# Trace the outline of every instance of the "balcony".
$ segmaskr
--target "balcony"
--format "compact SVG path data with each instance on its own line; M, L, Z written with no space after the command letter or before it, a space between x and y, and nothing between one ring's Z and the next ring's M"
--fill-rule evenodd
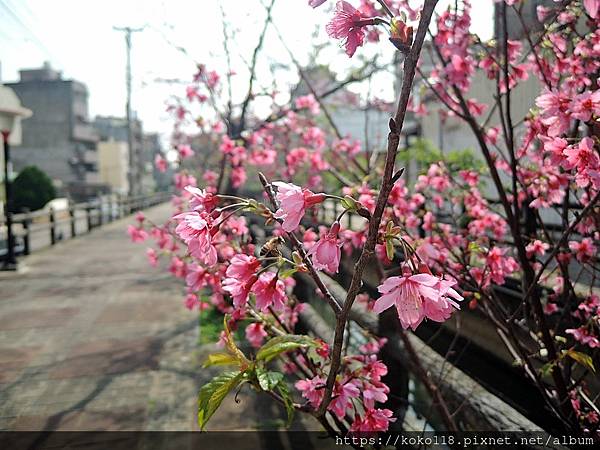
M92 142L96 142L99 140L97 130L90 124L85 123L76 124L73 128L72 135L73 140L79 141Z

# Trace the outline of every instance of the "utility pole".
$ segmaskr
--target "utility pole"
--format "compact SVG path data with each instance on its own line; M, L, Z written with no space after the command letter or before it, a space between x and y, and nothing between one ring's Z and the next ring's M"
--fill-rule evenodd
M134 151L134 145L132 121L131 94L131 82L132 78L131 63L131 42L132 33L143 31L144 28L118 27L112 27L117 31L124 32L126 47L126 108L127 133L129 156L129 169L128 173L129 189L129 195L134 195L139 193L139 182L138 178L139 166L139 157L137 148Z

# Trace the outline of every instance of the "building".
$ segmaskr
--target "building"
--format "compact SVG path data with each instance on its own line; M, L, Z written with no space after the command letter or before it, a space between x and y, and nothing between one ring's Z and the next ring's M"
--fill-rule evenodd
M153 163L155 151L153 145L148 145L151 141L147 140L143 132L142 122L138 119L134 118L131 123L132 127L132 154L130 154L128 148L129 159L128 164L130 193L135 194L142 194L154 192L155 187L153 171ZM98 134L100 141L107 142L113 141L123 143L128 147L128 127L127 120L121 117L107 116L97 116L94 121L94 126Z
M148 172L152 174L151 187L157 191L165 191L172 188L173 180L173 171L169 166L165 172L161 172L155 167L154 160L158 154L164 158L163 149L159 133L147 133L143 135L144 159L144 166Z
M129 181L128 177L129 161L129 154L127 142L115 141L100 141L97 146L99 175L101 182L110 186L112 192L123 195L129 194Z
M537 34L543 30L543 23L538 20L537 9L538 6L553 8L558 4L553 0L531 0L526 2L522 2L518 7L521 11L521 20L513 7L507 6L507 27L509 39L518 40L525 38L525 28L532 34ZM498 40L504 36L503 28L502 12L502 6L499 2L494 5L494 34Z
M359 95L344 88L322 99L341 135L350 137L351 139L361 141L363 150L368 147L369 152L380 153L386 151L387 141L389 130L389 120L393 112L386 105L371 103L365 104L360 101ZM315 65L304 69L304 74L310 81L312 87L317 93L326 92L334 87L337 83L335 74L328 68L324 66ZM310 89L302 79L291 93L292 100L298 97L310 94ZM412 113L408 112L403 130L412 135L418 124L414 119ZM397 91L401 83L397 79Z
M13 152L12 158L15 170L19 171L29 165L36 165L53 179L59 192L76 200L82 200L106 192L106 186L101 184L98 176L96 145L99 138L88 117L88 92L85 84L74 80L63 79L61 72L52 69L46 62L41 68L21 70L19 82L5 84L14 90L21 102L33 111L33 117L22 124L22 146Z

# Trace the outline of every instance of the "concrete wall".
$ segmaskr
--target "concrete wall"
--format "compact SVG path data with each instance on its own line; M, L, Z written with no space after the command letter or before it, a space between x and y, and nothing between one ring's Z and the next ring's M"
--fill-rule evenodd
M386 150L387 135L389 131L388 123L390 117L390 113L372 109L365 111L354 108L336 107L332 107L331 115L342 136L349 135L354 139L362 142L364 151L368 139L368 145L371 151L382 152Z
M67 83L52 81L37 81L35 82L19 83L11 85L19 97L22 103L35 112L33 116L22 124L22 145L13 152L12 157L15 170L19 171L27 165L36 165L46 172L52 178L67 182L75 180L75 174L68 163L73 154L73 147L70 141L71 110L70 106L71 96L71 86Z

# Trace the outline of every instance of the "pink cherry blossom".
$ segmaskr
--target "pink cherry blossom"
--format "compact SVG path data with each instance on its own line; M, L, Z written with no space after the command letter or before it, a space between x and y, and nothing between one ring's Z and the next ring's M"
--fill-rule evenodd
M192 186L187 186L183 189L191 195L189 202L192 210L199 212L203 211L210 212L215 209L219 202L219 198L211 192Z
M188 289L193 292L198 291L207 285L207 277L208 273L205 268L195 263L193 263L188 265L187 269L186 282Z
M350 431L353 432L365 432L369 433L376 432L384 432L388 430L390 422L396 421L391 410L387 409L367 409L365 412L363 417L357 416L351 426Z
M187 265L182 259L177 256L172 256L168 271L178 278L185 278L187 274Z
M156 251L152 248L148 248L146 252L147 257L149 264L153 267L157 267L158 265L158 257Z
M215 248L212 243L212 237L213 231L211 228L211 218L205 213L200 213L193 211L176 215L172 218L180 221L175 230L178 235L182 238L187 245L190 254L206 264L211 266L217 263L217 253Z
M549 248L549 244L543 242L539 240L535 240L526 246L527 258L531 258L535 255L539 256L543 256Z
M315 8L321 5L326 1L328 0L309 0L308 5L314 8Z
M183 190L187 185L195 186L197 185L197 181L195 177L191 175L181 172L174 174L175 187L179 190Z
M206 79L205 81L207 85L210 89L214 89L216 88L218 83L219 83L220 77L216 71L211 71L206 74Z
M323 398L324 394L324 388L326 380L322 376L317 376L311 379L300 380L295 383L295 388L302 392L302 397L306 398L313 408L318 408Z
M242 308L246 305L250 291L252 287L258 278L256 275L252 275L248 280L241 280L237 278L227 278L223 281L222 286L223 290L230 294L232 297L234 308Z
M270 166L276 162L277 155L277 151L267 148L261 148L257 149L254 149L250 154L248 158L248 163L252 164L256 166Z
M383 284L378 287L378 291L383 295L376 301L373 309L375 313L380 313L392 306L396 307L401 324L405 329L410 327L414 330L426 316L436 321L445 320L457 306L455 302L447 297L463 299L450 287L456 283L446 280L442 280L428 273L413 274L405 267L403 276L389 277Z
M237 279L243 282L247 281L254 275L261 264L259 260L254 256L243 254L237 254L230 260L230 264L226 271L226 276L228 277Z
M185 298L184 305L185 303L185 307L191 311L195 309L200 309L202 304L196 295L192 293L188 293Z
M262 323L257 322L251 324L247 326L245 330L245 334L246 338L251 345L255 348L259 348L262 344L267 334Z
M134 226L135 225L129 225L127 229L127 231L130 237L132 242L137 243L145 241L148 237L148 234L143 228Z
M295 102L295 106L297 110L303 109L307 109L314 115L318 115L320 111L320 107L314 96L312 94L296 98Z
M323 201L325 198L325 194L315 194L307 189L303 189L293 184L281 182L274 182L273 185L277 186L278 190L276 197L281 206L276 212L274 216L275 218L283 220L282 227L286 232L291 232L297 229L305 213L306 208L310 207Z
M178 148L178 152L181 159L186 159L191 157L194 155L194 151L192 149L189 145L180 145Z
M327 409L332 412L341 420L345 417L347 409L352 407L352 399L360 396L360 391L357 385L352 381L341 382L335 382L332 400Z
M562 152L566 157L566 163L565 165L567 169L576 168L578 172L577 177L577 184L583 187L587 186L588 182L582 178L589 174L589 170L596 170L600 168L600 158L594 148L594 141L588 137L584 137L577 145L568 147Z
M168 165L167 160L160 155L161 154L156 154L154 161L155 166L158 171L162 173L163 173L167 171Z
M583 3L585 8L588 15L594 19L598 17L598 13L600 9L600 0L583 0Z
M373 408L376 402L385 403L388 399L387 395L389 392L389 387L380 381L376 380L372 380L369 382L364 382L361 390L365 406L368 408Z
M576 96L573 100L569 108L573 118L587 122L591 119L593 115L598 116L600 115L600 89L593 92L587 91Z
M559 310L558 306L554 303L549 302L545 305L544 306L544 314L549 315L551 315L555 313Z
M232 233L233 235L240 236L247 234L249 230L247 226L246 219L242 216L239 217L233 216L229 218L225 221L226 229Z
M450 318L455 309L461 309L457 302L458 301L462 301L463 297L452 287L456 285L455 279L439 278L437 283L434 287L439 295L434 298L430 298L423 303L423 312L425 316L431 320L438 322L444 322Z
M574 241L570 241L568 245L570 249L574 252L577 260L581 262L585 262L589 261L592 257L596 255L597 251L596 247L593 243L592 239L588 238L584 238L580 242Z
M341 0L336 3L336 9L334 18L326 25L326 30L330 37L337 39L344 39L343 43L346 49L346 54L351 58L358 47L363 45L365 34L363 27L365 19L361 16L361 12L345 1Z
M320 270L326 270L332 273L337 273L339 266L341 254L341 246L342 244L338 238L338 234L340 229L340 224L336 221L325 235L311 247L307 254L311 257L315 269Z
M199 96L198 87L196 86L191 85L186 87L186 96L188 100L188 101L192 101Z
M564 133L568 130L570 123L570 117L568 112L571 99L566 93L559 93L546 90L544 94L540 95L536 100L536 105L540 108L542 123L548 127L548 136L553 137L558 136Z
M246 171L245 170L243 166L237 166L232 169L231 176L232 185L234 188L238 188L242 186L243 186L247 179Z
M589 332L586 326L581 327L576 329L566 329L565 332L572 335L574 339L585 345L589 346L591 348L600 348L600 340Z
M261 274L256 283L252 286L252 291L255 295L256 299L256 307L263 312L267 311L270 306L276 310L280 310L283 308L286 297L285 290L285 283L277 277L276 273L267 271Z
M218 174L215 172L211 170L206 170L208 171L205 171L202 177L202 178L206 183L208 185L212 185L214 186L218 180Z

